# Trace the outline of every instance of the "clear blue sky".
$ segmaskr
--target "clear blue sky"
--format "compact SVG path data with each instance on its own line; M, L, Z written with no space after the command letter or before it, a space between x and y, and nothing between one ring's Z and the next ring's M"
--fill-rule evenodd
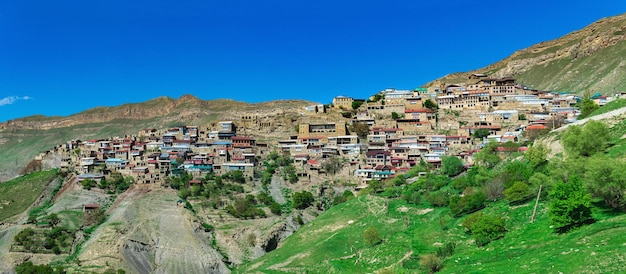
M385 88L411 89L452 72L476 69L505 58L516 50L559 37L583 27L601 18L626 12L626 1L616 0L576 1L392 1L296 1L292 0L150 1L39 1L22 0L0 2L0 121L38 114L50 116L72 114L97 106L110 106L144 101L161 96L177 97L190 93L202 99L229 98L250 103L279 99L302 99L328 104L336 94L364 98Z

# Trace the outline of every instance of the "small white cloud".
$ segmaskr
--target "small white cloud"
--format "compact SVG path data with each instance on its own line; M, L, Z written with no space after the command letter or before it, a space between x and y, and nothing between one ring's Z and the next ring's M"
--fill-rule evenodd
M14 103L18 100L29 100L33 99L32 97L28 96L21 97L17 96L10 96L8 97L7 97L0 99L0 106L9 105Z

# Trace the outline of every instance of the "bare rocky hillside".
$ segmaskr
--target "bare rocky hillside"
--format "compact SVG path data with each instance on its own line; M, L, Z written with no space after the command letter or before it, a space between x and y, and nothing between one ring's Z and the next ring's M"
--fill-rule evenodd
M528 48L517 51L508 57L498 62L477 70L450 74L427 84L425 86L443 88L450 84L466 84L472 81L468 78L473 74L484 74L494 78L509 77L509 76L517 78L519 83L541 90L571 91L579 93L588 92L603 92L622 91L626 90L626 83L620 80L626 78L626 62L621 58L614 58L614 56L624 56L626 52L626 14L602 19L582 29L568 34L560 38L536 44Z

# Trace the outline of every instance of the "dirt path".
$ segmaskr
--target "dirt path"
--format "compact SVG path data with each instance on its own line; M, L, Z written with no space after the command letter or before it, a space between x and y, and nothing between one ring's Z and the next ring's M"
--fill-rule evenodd
M281 187L285 187L285 183L283 179L279 176L275 174L272 178L271 183L269 187L270 194L275 201L280 204L284 204L286 201L281 191Z
M579 120L573 123L567 124L563 126L553 130L554 131L556 132L565 130L568 127L574 125L581 125L591 120L602 120L612 118L616 116L622 115L626 113L626 107L618 109L606 113Z

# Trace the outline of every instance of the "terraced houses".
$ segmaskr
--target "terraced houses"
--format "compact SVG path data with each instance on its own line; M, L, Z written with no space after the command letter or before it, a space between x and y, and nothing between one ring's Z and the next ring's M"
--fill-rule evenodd
M299 123L296 134L267 142L259 142L253 134L241 134L237 131L255 132L246 128L255 123L268 128L271 123L258 121L254 116L243 115L240 121L222 121L210 127L203 127L184 125L163 130L151 129L142 130L135 136L102 140L74 140L56 148L61 153L65 167L79 173L79 179L100 178L114 172L133 177L137 183L160 184L168 176L188 172L197 178L212 172L219 174L239 170L248 178L255 178L262 167L259 161L272 151L279 151L293 158L300 175L323 172L322 163L330 157L341 157L350 165L353 179L362 188L371 180L384 180L401 174L422 161L439 167L442 156L449 155L460 157L468 167L473 165L472 155L487 141L506 142L520 142L525 136L524 131L544 130L556 121L574 121L579 112L574 106L579 98L571 94L536 91L517 85L513 78L491 79L483 75L474 75L476 83L468 86L452 85L442 88L405 90L385 89L353 110L354 101L366 101L343 96L334 97L332 106L316 104L302 111L318 113L329 112L349 112L349 117L336 115L336 122L321 122ZM359 136L349 128L356 123L367 124L368 134ZM437 104L439 109L427 108L427 100ZM489 132L480 139L474 138L477 131Z

